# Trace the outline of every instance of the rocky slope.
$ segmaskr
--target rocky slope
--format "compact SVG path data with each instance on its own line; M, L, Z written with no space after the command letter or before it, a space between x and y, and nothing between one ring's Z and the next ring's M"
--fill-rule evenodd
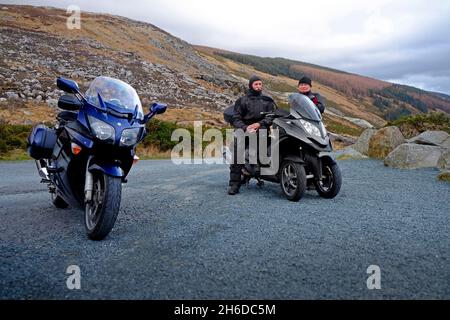
M242 83L217 66L204 59L187 43L172 36L152 25L114 16L82 13L82 30L66 30L66 12L58 9L38 8L26 6L3 6L0 11L0 102L3 108L9 108L9 112L15 112L11 107L21 107L38 104L54 107L61 92L55 87L55 77L62 76L77 80L81 88L87 88L90 81L100 74L122 79L135 87L144 102L161 100L175 107L199 107L216 111L232 103L238 93L244 90Z

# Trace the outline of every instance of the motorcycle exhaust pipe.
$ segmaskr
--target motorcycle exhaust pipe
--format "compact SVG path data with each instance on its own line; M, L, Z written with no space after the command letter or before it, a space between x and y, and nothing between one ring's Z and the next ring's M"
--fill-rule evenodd
M48 173L47 168L42 166L41 160L35 160L39 176L44 179L46 180L50 180Z

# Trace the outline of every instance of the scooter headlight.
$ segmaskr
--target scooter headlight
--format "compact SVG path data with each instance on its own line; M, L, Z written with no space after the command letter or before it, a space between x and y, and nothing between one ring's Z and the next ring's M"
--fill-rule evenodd
M114 128L110 125L98 119L91 116L88 116L89 123L93 132L96 137L97 138L103 141L107 140L111 140L114 141L115 133L115 132Z
M313 135L319 137L321 137L321 133L319 129L316 126L309 122L302 119L299 120L303 127L307 132L308 134Z
M121 136L120 142L120 146L125 146L127 147L135 145L137 142L141 128L133 128L131 129L124 129Z

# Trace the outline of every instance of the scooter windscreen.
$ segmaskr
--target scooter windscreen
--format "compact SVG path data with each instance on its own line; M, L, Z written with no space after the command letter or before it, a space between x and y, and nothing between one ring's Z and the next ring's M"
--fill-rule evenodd
M311 100L306 96L299 93L295 93L290 95L288 99L291 110L291 115L296 118L302 118L314 121L322 121L322 117L319 110Z
M136 116L139 120L143 118L143 109L139 98L134 88L120 80L102 76L94 79L91 84L85 95L87 102L97 107L102 108L100 100L109 108L121 113L134 113L136 110Z

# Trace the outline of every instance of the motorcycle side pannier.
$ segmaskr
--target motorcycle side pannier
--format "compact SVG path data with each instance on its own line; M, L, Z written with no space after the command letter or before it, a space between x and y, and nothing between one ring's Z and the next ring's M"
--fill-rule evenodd
M35 126L34 126L28 138L28 146L27 150L29 155L36 160L46 158L50 158L57 139L56 131L47 127L47 126L40 124Z

